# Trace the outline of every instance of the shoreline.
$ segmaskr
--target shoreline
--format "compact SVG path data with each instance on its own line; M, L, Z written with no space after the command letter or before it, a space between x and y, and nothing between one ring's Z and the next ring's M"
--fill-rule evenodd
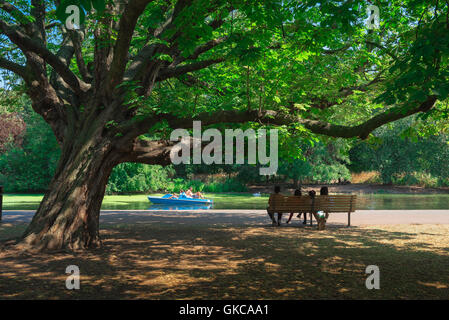
M347 184L300 184L303 191L313 190L318 191L323 186L327 186L330 193L343 194L353 193L354 194L426 194L449 194L449 187L442 187L436 188L432 187L410 186L389 185L377 184L353 183L349 183ZM268 194L272 193L274 186L277 185L281 186L281 192L289 193L293 193L295 189L291 183L286 183L278 182L280 183L260 184L247 185L247 191L243 192L215 192L217 194L234 194L245 195L259 192L262 193ZM167 193L162 191L152 191L150 192L118 193L110 194L105 194L105 196L134 196L163 193ZM12 195L17 196L21 195L32 196L43 196L46 191L24 192L5 192L3 196ZM214 193L212 192L205 192L208 193Z
M353 183L355 184L301 184L302 190L306 192L310 190L318 191L323 186L327 186L330 193L342 194L346 194L350 193L355 194L449 194L449 187L433 188L429 188L417 186L397 186L393 185L371 184ZM257 192L264 193L271 193L274 185L278 185L281 186L282 192L293 193L295 189L291 184L283 183L275 183L268 185L256 185L248 186L248 192L253 193Z

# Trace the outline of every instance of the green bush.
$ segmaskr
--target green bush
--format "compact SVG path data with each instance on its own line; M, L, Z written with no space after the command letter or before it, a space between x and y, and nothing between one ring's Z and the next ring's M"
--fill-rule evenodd
M247 191L246 185L236 179L227 179L223 181L214 181L209 183L205 185L204 190L206 192L216 193L225 192L243 192Z
M202 181L196 180L186 180L182 178L177 178L170 181L170 182L165 190L166 191L170 193L179 193L181 189L182 190L186 190L192 187L195 192L199 191L203 191L204 187L204 183Z
M260 166L258 165L244 164L240 165L236 165L235 167L235 171L238 172L236 178L243 183L259 183L264 181L265 177L262 175L260 175Z
M172 181L166 189L167 192L172 193L178 193L182 190L186 190L191 187L192 187L194 191L217 193L224 192L243 192L247 190L246 186L243 183L236 179L229 179L213 181L207 183L197 180L185 180L181 178L177 178Z
M109 179L106 191L107 194L122 193L151 192L167 190L170 186L170 177L175 173L172 166L163 167L158 165L150 165L131 163L122 163L114 168Z
M426 187L438 187L439 185L439 178L435 177L428 173L422 172L412 172L410 173L406 173L399 176L394 176L392 180L394 184L403 185L412 185Z
M407 174L402 175L399 177L393 177L392 182L399 185L418 185L419 183L419 181L415 175L411 173L407 173Z
M55 171L60 154L60 149L51 129L38 114L33 113L24 115L27 126L22 146L13 147L0 155L0 184L4 186L6 192L40 192L46 190L50 182Z
M317 183L331 183L339 180L339 178L343 180L350 180L351 176L349 171L347 167L342 164L336 163L332 165L325 165L313 166L311 176L313 181Z
M437 186L440 187L448 187L449 185L449 178L441 178L441 176L438 180L438 182Z
M374 131L374 138L369 141L360 142L350 150L351 163L350 167L353 172L370 171L379 171L382 182L387 184L394 183L404 185L441 186L447 185L449 178L449 149L448 145L449 141L449 136L443 133L436 135L431 135L411 134L410 128L420 123L416 116L405 119L396 122L390 126L386 126L379 128Z
M299 144L304 156L303 159L291 159L287 157L280 160L279 174L296 182L306 183L310 182L317 183L331 183L340 180L351 180L350 172L346 165L350 162L346 151L348 147L340 138L326 142L319 142L312 145L305 143Z

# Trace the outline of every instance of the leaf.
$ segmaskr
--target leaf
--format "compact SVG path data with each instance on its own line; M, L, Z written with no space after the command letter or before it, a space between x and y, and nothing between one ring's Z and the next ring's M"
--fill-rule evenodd
M106 1L104 0L92 0L92 4L95 10L99 13L103 13L106 7Z
M423 102L427 99L427 95L424 91L420 90L417 90L411 94L410 100L421 102Z
M80 0L80 3L82 7L83 7L86 12L88 12L92 9L92 5L91 0Z

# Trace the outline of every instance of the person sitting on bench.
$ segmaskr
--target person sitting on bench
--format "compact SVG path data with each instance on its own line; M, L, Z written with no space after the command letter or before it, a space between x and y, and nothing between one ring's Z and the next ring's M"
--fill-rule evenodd
M312 190L308 192L309 197L313 199L314 199L316 195L316 191ZM313 212L310 212L310 225L313 225L313 220L312 218ZM306 214L305 212L304 214Z
M301 216L301 214L304 214L304 219L303 224L306 224L307 222L307 217L306 212L299 212L297 216L299 219ZM300 187L298 188L300 189L296 189L294 193L295 196L301 196L302 194ZM293 216L294 212L292 212L289 217L286 223L288 224L291 220Z
M329 195L328 187L324 186L320 189L320 194L321 196L325 196ZM325 219L327 220L329 216L329 213L327 212L325 212ZM329 202L332 200L328 200Z
M280 193L280 186L275 186L274 189L274 193L270 195L268 202L270 208L271 206L272 208L272 204L275 203L280 200L282 201L283 197ZM273 225L277 225L280 226L281 219L282 217L282 213L278 213L278 219L277 224L274 217L274 213L270 213L270 211L268 214L270 218L272 221Z
M328 187L324 186L320 189L320 195L329 195Z

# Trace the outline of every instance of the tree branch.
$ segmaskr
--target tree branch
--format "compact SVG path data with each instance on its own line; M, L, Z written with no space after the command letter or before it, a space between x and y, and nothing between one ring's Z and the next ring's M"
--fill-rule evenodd
M0 19L0 30L4 32L12 42L16 44L24 53L29 52L35 53L53 67L53 68L74 91L81 94L89 89L90 85L85 83L76 76L60 59L45 47L38 42L30 38L19 30L20 29L5 22Z
M47 43L47 42L45 30L45 4L43 0L31 0L31 13L34 18L34 21L32 25L33 27L33 38L36 38L40 40L45 47Z
M398 58L392 51L387 48L383 46L382 45L372 41L366 40L365 43L376 47L380 49L385 51L389 56L395 60L398 60Z
M64 82L60 75L53 69L50 75L50 82L60 97L70 103L70 108L74 108L78 105L77 96L73 94L70 88L66 82ZM56 54L59 59L68 67L72 58L74 54L74 47L72 39L67 31L63 36L64 37Z
M200 55L208 51L229 39L229 37L228 36L224 36L216 39L211 40L197 47L190 56L186 57L180 57L182 56L177 57L171 66L176 66L181 63L187 60L193 60L197 59Z
M283 113L271 110L260 112L256 110L243 111L237 110L229 110L210 113L203 113L191 118L182 118L169 114L161 114L139 120L134 122L132 128L128 126L125 134L116 145L117 149L124 153L123 162L134 162L165 165L170 163L169 155L171 148L178 142L166 141L151 141L141 140L137 137L146 132L154 125L162 121L166 121L171 128L191 128L194 120L200 120L203 126L226 123L258 122L263 124L272 125L282 125L301 124L314 133L335 137L347 138L358 137L365 140L371 132L384 124L404 118L416 113L429 111L434 105L437 100L436 96L429 96L426 100L415 107L406 111L400 106L391 108L382 113L377 115L358 125L352 126L337 125L317 120L303 119L295 115Z
M125 73L124 80L126 81L139 79L145 72L146 68L150 62L149 59L158 51L162 51L168 48L170 44L166 44L167 41L165 39L164 43L148 44L144 46L133 60L128 68ZM186 7L191 4L191 0L181 0L177 1L172 14L167 19L162 25L154 30L153 37L160 40L159 37L167 30L172 27L174 28L173 23L179 14ZM171 43L176 39L176 36L172 36Z
M177 77L187 73L203 69L215 64L225 61L225 58L220 58L208 60L204 60L190 64L174 67L168 67L160 70L157 81L162 81L172 77Z
M2 57L0 57L0 68L2 68L10 71L16 74L25 79L28 75L27 74L26 67L20 65L10 61Z
M168 141L162 140L143 140L136 138L132 145L131 150L125 152L122 161L125 162L143 163L152 165L156 164L163 165L167 165L171 163L170 158L170 150L177 142Z
M50 23L46 25L45 24L45 29L48 30L60 25L60 22L54 22Z
M415 107L404 111L403 106L399 106L393 107L373 117L358 125L350 126L337 125L317 120L304 119L292 114L287 114L271 110L260 112L256 110L243 111L235 110L229 110L211 113L202 113L192 118L179 118L173 115L163 114L157 119L151 119L158 122L163 120L167 121L171 128L191 128L193 120L201 120L203 125L210 125L222 123L260 122L265 124L280 125L301 124L314 133L335 137L349 138L358 137L365 140L371 132L384 124L398 120L419 112L425 112L431 109L437 100L436 96L429 96L426 100ZM140 129L145 127L145 120L143 120Z
M342 99L348 97L354 93L354 91L367 91L368 87L372 85L383 81L381 75L388 69L384 69L377 74L374 79L367 83L356 86L339 88L339 92L340 96L338 98ZM340 102L334 101L330 101L325 98L317 97L312 97L311 100L312 102L311 107L323 110L331 107L336 105L340 105L346 101L344 99Z
M129 48L136 24L139 17L141 15L145 8L152 0L131 0L126 7L119 23L119 32L117 40L115 44L113 58L107 82L109 85L109 90L112 91L115 86L119 84L122 80L128 58L128 54Z
M73 47L76 60L78 68L82 77L84 81L89 82L93 79L93 78L88 69L83 58L81 46L84 40L85 35L85 31L83 27L83 30L70 30L68 31L73 44Z
M382 50L383 50L391 57L395 60L398 60L398 57L387 48L378 43L368 40L364 40L366 41L356 41L354 44L358 44L363 43L374 46ZM331 55L345 51L353 46L353 44L354 43L349 43L338 49L323 49L323 53L327 55Z
M184 74L186 75L179 76L177 79L185 85L190 87L195 86L199 86L206 89L215 91L219 96L223 96L230 91L226 88L220 89L207 82L201 80L189 74Z
M0 9L8 13L21 24L22 24L28 21L25 15L16 7L12 4L3 0L0 0Z

